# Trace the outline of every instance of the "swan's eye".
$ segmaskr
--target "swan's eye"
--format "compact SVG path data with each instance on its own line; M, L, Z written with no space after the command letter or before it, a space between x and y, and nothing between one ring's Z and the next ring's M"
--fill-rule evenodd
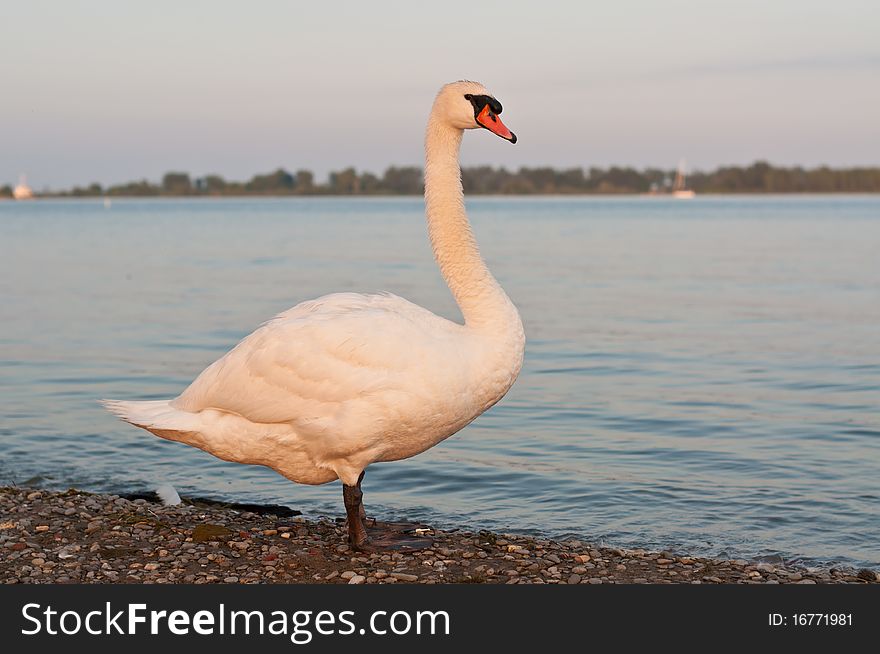
M481 95L465 94L464 96L473 106L475 111L475 115L478 115L487 105L494 114L500 114L502 111L502 106L500 102L492 96L486 95Z

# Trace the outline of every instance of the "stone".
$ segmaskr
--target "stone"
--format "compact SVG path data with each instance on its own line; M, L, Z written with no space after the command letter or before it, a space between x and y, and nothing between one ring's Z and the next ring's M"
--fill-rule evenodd
M880 576L872 570L867 568L864 568L859 570L857 574L857 578L866 581L880 581Z
M809 571L786 570L780 561L752 562L674 556L667 551L626 550L516 536L432 530L436 545L425 550L363 555L345 546L346 531L340 521L293 518L289 526L279 525L277 516L240 513L227 507L189 504L171 507L106 496L41 491L38 500L25 500L34 490L3 488L0 497L0 583L304 583L512 583L526 584L703 583L807 583L877 583L877 570L834 567Z
M205 542L218 540L222 538L226 538L232 535L232 531L221 525L211 524L199 524L194 529L192 533L192 540L195 542Z

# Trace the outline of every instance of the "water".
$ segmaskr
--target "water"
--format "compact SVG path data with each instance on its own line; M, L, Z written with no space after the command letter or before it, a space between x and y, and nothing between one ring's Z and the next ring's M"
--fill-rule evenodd
M503 402L452 439L414 459L370 467L364 487L368 509L385 518L405 516L437 524L578 537L609 544L667 548L700 554L793 559L810 564L880 564L880 258L880 197L700 198L690 202L643 198L473 199L468 206L486 258L522 313L529 340L523 374ZM116 200L108 210L96 201L0 203L0 482L117 492L148 489L169 481L182 493L290 505L310 515L342 515L339 483L318 487L295 486L268 469L222 462L196 449L162 440L116 421L97 406L97 398L158 399L176 395L206 366L266 318L302 300L338 290L391 291L449 317L459 316L430 257L419 198L369 199Z

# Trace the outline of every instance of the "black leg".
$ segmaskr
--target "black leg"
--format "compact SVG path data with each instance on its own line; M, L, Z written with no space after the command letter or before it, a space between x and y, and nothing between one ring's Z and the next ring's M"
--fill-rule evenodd
M343 497L347 514L348 540L353 550L363 552L372 552L384 550L415 550L430 547L433 543L432 539L419 533L420 525L413 523L380 523L374 520L366 520L362 497L361 483L365 475L362 471L355 486L343 485Z
M375 519L371 520L367 518L364 505L361 500L359 512L359 516L365 525L371 525L375 523ZM360 492L361 488L361 483L364 478L365 472L363 470L359 477L357 484L357 488Z
M363 494L360 487L360 482L363 477L362 473L356 486L350 486L343 484L343 497L346 510L349 535L349 541L353 549L357 550L361 550L365 548L369 540L361 515L364 510L362 500Z

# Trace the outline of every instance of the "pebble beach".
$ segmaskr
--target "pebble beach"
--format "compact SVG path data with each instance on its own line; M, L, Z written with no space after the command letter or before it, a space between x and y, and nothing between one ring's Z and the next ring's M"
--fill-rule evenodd
M701 558L667 552L601 547L579 540L562 541L481 531L428 530L434 541L432 548L409 552L357 553L349 549L341 520L308 520L283 507L242 507L188 500L172 507L146 499L94 494L73 490L61 492L0 487L0 583L71 583L248 584L271 583L372 584L422 583L565 584L851 584L880 583L880 573L870 569L835 568L810 570L763 562Z

